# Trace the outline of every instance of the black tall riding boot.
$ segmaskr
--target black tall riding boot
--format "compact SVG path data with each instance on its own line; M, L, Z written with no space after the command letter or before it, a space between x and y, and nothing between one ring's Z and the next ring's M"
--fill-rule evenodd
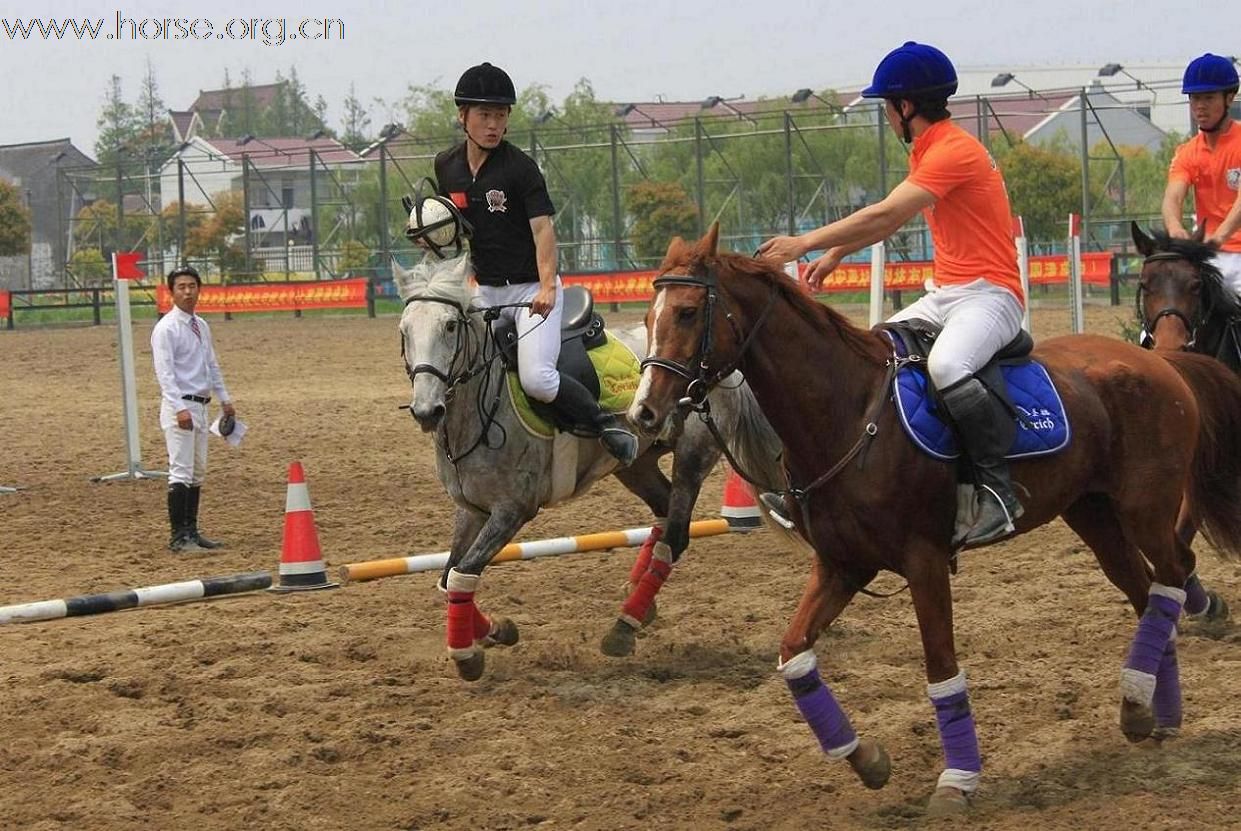
M187 520L188 530L187 534L201 548L210 550L223 547L223 543L203 537L198 531L198 516L201 486L189 486Z
M167 498L171 535L168 547L171 551L178 552L197 551L202 550L190 534L189 512L190 508L190 487L183 483L173 483L169 485Z
M579 381L561 373L558 393L550 405L572 422L582 427L597 429L600 434L600 443L624 466L630 465L637 457L639 445L636 435L627 427L622 419L613 414L603 411L594 396Z
M973 465L977 487L975 495L977 511L969 528L958 530L954 546L977 546L994 541L1014 532L1013 522L1023 514L1024 510L1014 492L1005 456L1015 436L1016 426L1013 418L976 378L969 377L941 391L943 401L955 422L962 449Z

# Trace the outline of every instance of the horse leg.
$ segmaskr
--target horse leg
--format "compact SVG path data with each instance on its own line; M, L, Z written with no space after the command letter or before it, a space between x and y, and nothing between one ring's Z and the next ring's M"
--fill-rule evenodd
M965 672L958 667L954 644L953 611L947 553L932 548L920 554L915 553L906 558L905 575L909 585L924 648L928 694L935 712L945 763L927 807L929 817L961 813L968 810L970 797L978 787L981 771L981 759L974 721L970 707Z
M675 514L672 506L676 499L676 493L658 466L658 453L647 453L630 467L619 470L615 474L624 486L644 501L655 515L655 522L650 535L642 547L630 575L629 591L620 615L601 642L601 651L612 658L631 655L635 647L637 630L653 621L656 613L655 596L668 576L679 552L673 553L668 542L669 531L675 539L677 525L684 524L686 537L688 529L688 510ZM677 463L674 459L674 478Z
M1215 623L1227 620L1229 613L1228 605L1219 594L1204 587L1196 572L1196 560L1185 565L1190 574L1184 586L1187 595L1184 610L1185 616L1189 619L1205 623ZM1184 497L1177 521L1177 533L1187 546L1191 545L1197 531L1192 517L1188 497Z
M795 613L782 639L778 670L785 681L802 716L817 738L824 753L831 759L847 759L863 784L870 789L881 789L890 778L891 766L888 754L877 741L858 737L843 710L820 676L813 647L818 636L845 608L858 589L873 578L874 572L864 575L864 579L847 581L839 574L828 570L817 556Z
M1109 581L1122 590L1139 616L1145 614L1152 580L1149 569L1138 548L1126 538L1111 500L1102 494L1093 494L1082 497L1063 513L1064 520L1092 550ZM1122 703L1122 724L1128 725L1126 732L1140 737L1147 733L1158 740L1174 737L1179 730L1182 719L1181 694L1174 635L1165 647L1155 674L1155 686L1150 713L1130 702ZM1153 724L1147 724L1153 717Z
M483 648L494 644L513 645L519 639L516 625L509 619L490 619L478 609L475 599L483 569L501 548L510 541L528 518L520 510L500 506L491 513L457 565L449 569L445 581L448 601L447 620L447 636L449 655L454 660L459 676L466 681L478 680L483 674L485 662Z
M1130 539L1149 541L1145 552L1154 569L1155 581L1150 584L1148 597L1121 673L1121 729L1130 742L1139 742L1159 732L1159 738L1174 735L1181 723L1181 702L1178 666L1175 647L1176 625L1186 599L1185 585L1187 578L1186 563L1193 564L1192 550L1176 532L1174 518L1166 515L1165 506L1144 504L1118 516Z

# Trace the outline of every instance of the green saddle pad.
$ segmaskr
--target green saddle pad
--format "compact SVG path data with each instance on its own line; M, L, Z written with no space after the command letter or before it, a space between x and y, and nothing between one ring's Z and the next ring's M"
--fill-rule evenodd
M605 331L606 342L587 353L599 378L600 404L605 411L619 413L626 411L632 403L640 378L640 364L636 355L610 332ZM511 371L506 373L509 396L515 411L528 432L534 435L547 438L554 437L555 427L533 411L528 398L521 387L517 372Z

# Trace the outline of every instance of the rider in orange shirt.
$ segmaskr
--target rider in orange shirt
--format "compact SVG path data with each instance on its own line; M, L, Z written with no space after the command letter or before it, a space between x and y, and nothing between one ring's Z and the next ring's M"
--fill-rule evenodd
M999 350L1015 338L1021 329L1024 303L1012 233L1011 211L1003 178L982 143L952 122L946 101L957 89L957 73L948 58L935 47L909 42L884 57L863 97L884 99L888 124L912 149L909 175L884 199L841 220L802 235L776 237L762 244L759 254L782 263L799 259L810 251L826 251L809 265L804 279L815 290L847 255L888 237L921 211L925 215L934 241L934 288L889 320L923 319L943 326L927 361L927 372L958 427L959 438L976 471L978 512L973 526L955 543L976 546L1007 536L1023 509L1013 490L1005 457L1016 428L1011 417L975 375Z
M1191 116L1199 133L1178 147L1170 167L1161 212L1168 234L1175 238L1189 238L1189 233L1182 225L1182 207L1189 190L1193 187L1196 218L1199 227L1205 226L1206 240L1221 247L1214 261L1231 288L1241 294L1241 199L1237 199L1241 181L1241 132L1230 115L1230 109L1238 91L1238 74L1230 58L1207 53L1191 62L1184 73L1182 92L1189 96Z

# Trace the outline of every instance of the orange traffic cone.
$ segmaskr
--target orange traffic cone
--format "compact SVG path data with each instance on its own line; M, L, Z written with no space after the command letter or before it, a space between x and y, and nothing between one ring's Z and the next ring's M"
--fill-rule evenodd
M720 513L727 521L731 532L748 531L761 526L761 513L750 486L729 466L723 494L723 502Z
M315 524L302 464L294 461L289 468L281 559L279 565L279 585L271 587L271 591L282 592L312 590L338 587L339 583L329 583L317 536Z

